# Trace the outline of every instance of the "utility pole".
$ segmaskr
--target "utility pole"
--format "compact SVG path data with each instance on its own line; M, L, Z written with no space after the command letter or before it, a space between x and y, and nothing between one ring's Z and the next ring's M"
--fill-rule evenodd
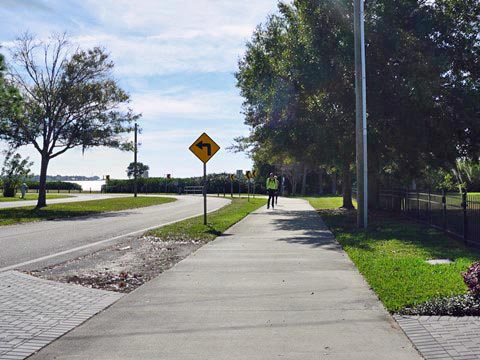
M354 25L355 59L355 82L356 104L356 151L357 203L357 227L367 229L368 225L368 175L367 152L367 134L366 111L366 82L365 59L364 11L364 0L354 0Z
M134 197L137 197L137 179L138 175L137 158L137 150L138 152L137 145L137 137L138 127L137 123L135 123L134 138Z

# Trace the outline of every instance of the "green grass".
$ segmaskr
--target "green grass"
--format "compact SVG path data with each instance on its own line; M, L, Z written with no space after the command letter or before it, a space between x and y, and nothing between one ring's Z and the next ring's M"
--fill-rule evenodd
M249 203L246 198L233 198L232 203L214 212L207 214L207 225L203 225L203 215L190 219L149 231L146 235L155 236L163 239L180 240L197 240L207 242L212 240L223 233L227 229L239 221L251 212L266 204L266 199L256 198L251 198Z
M176 200L173 198L151 197L142 197L140 196L136 198L130 197L112 198L108 199L56 204L52 204L42 209L37 209L30 207L22 207L6 209L0 209L0 225L7 225L24 222L28 222L42 220L50 220L64 218L68 218L86 215L96 214L109 211L117 211L167 203Z
M356 229L356 211L345 211L319 210L321 216L349 256L388 310L394 312L405 306L409 306L440 297L466 293L467 289L463 282L461 274L472 262L480 260L480 252L466 247L460 242L445 235L439 231L407 220L395 219L377 214L371 217L367 238L364 232ZM426 264L424 260L446 258L453 260L453 264L439 265Z
M343 203L342 201L342 197L341 196L337 196L327 195L328 196L310 197L304 197L305 200L309 201L312 206L316 209L337 209L341 207ZM356 202L354 199L353 202L354 206L356 206Z
M19 194L17 194L17 196L12 198L8 197L6 198L1 195L0 196L0 202L24 201L29 200L34 200L38 199L38 194L32 193L30 194L26 194L25 198L21 199ZM47 194L47 195L47 199L54 199L65 198L72 197L67 195Z

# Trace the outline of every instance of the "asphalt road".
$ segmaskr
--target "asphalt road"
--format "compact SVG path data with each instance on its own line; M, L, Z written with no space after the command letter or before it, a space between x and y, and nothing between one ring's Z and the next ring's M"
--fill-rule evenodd
M0 271L15 269L30 270L59 263L110 245L118 241L141 235L146 230L194 216L203 214L203 198L199 196L180 196L176 202L136 209L105 213L65 220L45 221L0 227ZM213 211L229 203L230 200L222 198L208 197L208 212Z

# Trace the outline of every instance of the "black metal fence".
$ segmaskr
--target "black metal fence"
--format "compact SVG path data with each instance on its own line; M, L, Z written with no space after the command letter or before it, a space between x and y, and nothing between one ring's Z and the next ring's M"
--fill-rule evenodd
M384 210L398 213L425 223L464 239L465 242L471 245L480 246L480 196L473 196L466 193L460 194L439 194L427 192L399 190L384 190L380 192L380 207Z

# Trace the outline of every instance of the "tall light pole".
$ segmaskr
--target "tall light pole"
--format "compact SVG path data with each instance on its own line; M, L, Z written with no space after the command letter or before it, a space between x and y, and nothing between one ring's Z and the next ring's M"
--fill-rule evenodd
M134 138L134 197L137 197L137 179L138 175L137 156L137 150L138 152L137 145L137 137L138 127L137 123L135 123Z
M364 0L354 0L354 26L355 60L355 82L356 104L356 139L357 193L357 227L367 229L368 223L368 181L367 146L366 98L366 82L365 59L365 45L364 22Z

